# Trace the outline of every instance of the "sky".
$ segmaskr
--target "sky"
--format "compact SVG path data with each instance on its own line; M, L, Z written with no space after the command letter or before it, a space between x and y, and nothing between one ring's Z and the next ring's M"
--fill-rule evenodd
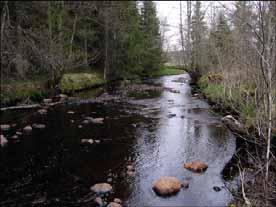
M154 1L156 5L157 13L158 16L161 22L162 21L167 20L168 27L168 31L164 32L166 40L165 48L165 50L169 48L170 50L179 49L180 49L180 37L179 33L180 11L179 7L180 3L179 1ZM233 1L218 1L220 2L212 1L202 1L202 9L207 11L205 18L206 18L207 22L210 20L211 14L211 9L209 9L213 6L221 7L221 3L228 7L230 7L233 5ZM183 18L185 22L186 12L186 1L182 1L183 14Z

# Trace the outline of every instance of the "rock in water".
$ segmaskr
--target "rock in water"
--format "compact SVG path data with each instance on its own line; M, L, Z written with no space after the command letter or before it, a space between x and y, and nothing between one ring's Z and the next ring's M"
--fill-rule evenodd
M217 186L215 186L214 185L213 190L217 192L221 191L221 188Z
M95 118L91 121L95 124L103 124L104 122L104 118Z
M114 198L114 202L119 204L123 204L122 203L121 199L117 198Z
M112 186L110 184L106 183L99 183L94 185L89 189L92 191L98 194L104 194L108 193L112 190Z
M163 196L167 196L175 194L180 191L181 187L181 183L177 178L173 177L162 177L153 183L153 189L158 195Z
M45 109L41 109L37 111L38 113L42 115L46 115L47 114L47 110Z
M38 129L42 129L46 128L46 125L42 124L33 124L32 127Z
M232 116L230 115L228 115L224 117L220 120L231 130L239 133L245 134L246 132L245 127L237 120Z
M199 160L194 160L196 161L186 163L184 164L184 168L185 168L194 172L200 173L205 171L208 167L208 165L203 162Z
M8 143L8 141L5 137L4 135L0 135L0 146L3 147Z
M103 201L101 197L96 197L94 201L98 206L103 206Z
M23 132L27 134L31 133L32 129L32 127L28 125L29 126L27 126L23 128Z
M182 184L182 187L185 188L189 188L189 182L188 181L184 181Z
M10 125L6 124L2 124L4 125L0 125L1 131L8 131L10 129Z
M121 207L121 204L114 202L110 202L107 207Z

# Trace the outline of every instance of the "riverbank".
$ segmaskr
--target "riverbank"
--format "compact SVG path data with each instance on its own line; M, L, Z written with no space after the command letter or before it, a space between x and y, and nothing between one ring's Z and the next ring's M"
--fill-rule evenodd
M245 205L246 202L250 202L252 206L261 206L265 203L263 186L264 168L259 167L264 165L265 161L266 144L264 138L258 137L256 122L255 124L256 116L256 112L257 108L253 102L247 101L245 104L244 98L246 97L249 101L249 95L253 93L254 89L253 87L245 86L241 88L227 88L222 82L223 76L219 73L208 73L208 74L198 77L196 82L193 86L193 93L207 99L213 111L223 116L231 115L243 125L245 133L240 133L236 131L233 131L237 138L236 144L237 148L235 154L229 163L225 167L223 171L223 176L229 178L239 176L240 184L238 191L232 193L236 199L232 202L234 206L240 206ZM275 205L275 189L273 189L273 181L276 177L276 167L275 162L271 162L270 166L269 191L268 199L270 203L269 206ZM271 151L275 153L275 140L272 145ZM276 136L276 132L273 128L274 139Z
M104 86L108 83L104 79L103 74L96 71L91 70L81 71L75 72L65 73L58 84L55 89L49 89L48 81L46 75L42 76L24 80L17 80L1 81L1 107L8 106L12 106L24 104L32 104L41 102L45 98L51 97L59 93L63 93L69 95L75 92L91 89L95 88L95 90L99 88ZM175 75L180 74L185 71L176 67L168 66L163 66L162 68L147 75L147 77L156 77L168 75Z

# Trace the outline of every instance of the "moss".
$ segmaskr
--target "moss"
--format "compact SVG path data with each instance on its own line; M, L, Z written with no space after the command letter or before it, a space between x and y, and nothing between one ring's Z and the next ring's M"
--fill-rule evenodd
M67 73L69 74L64 74L60 82L60 88L63 93L71 93L75 91L81 91L79 90L95 87L104 84L105 82L103 78L100 74L96 73Z
M164 66L162 67L158 70L150 72L149 76L154 77L156 77L168 75L176 75L184 73L186 71L183 69L172 66Z

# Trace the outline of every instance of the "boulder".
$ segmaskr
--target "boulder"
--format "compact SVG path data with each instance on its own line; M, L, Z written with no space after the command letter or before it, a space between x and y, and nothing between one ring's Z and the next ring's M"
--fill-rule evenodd
M228 115L224 117L221 120L229 129L235 132L245 134L246 132L245 127L237 120L231 115Z
M46 125L44 124L33 124L32 127L36 129L42 129L46 128Z
M153 189L158 195L163 196L167 196L175 194L180 191L181 187L181 183L177 178L173 177L162 177L153 183Z
M0 146L3 147L8 143L8 141L5 137L4 135L0 135Z
M1 132L2 131L8 131L11 127L11 126L7 124L4 124L0 125Z
M95 193L100 194L104 194L108 193L112 190L112 186L110 184L106 183L99 183L94 185L89 189Z
M32 127L28 125L29 126L24 127L23 130L24 133L27 134L31 133L32 129Z
M208 165L203 162L199 160L194 160L196 161L186 163L184 164L184 168L185 168L191 171L199 173L204 172L208 167Z
M100 143L100 140L95 140L95 143L98 144Z
M75 112L73 111L67 111L67 114L75 114Z
M121 204L114 202L110 202L107 207L121 207Z

